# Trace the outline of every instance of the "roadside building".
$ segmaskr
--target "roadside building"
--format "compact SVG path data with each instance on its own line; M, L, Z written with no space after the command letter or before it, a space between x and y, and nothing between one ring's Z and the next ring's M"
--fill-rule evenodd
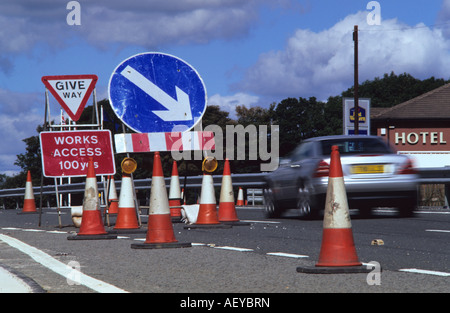
M447 168L450 172L450 84L446 84L429 92L405 102L401 103L390 108L372 108L371 113L371 132L385 139L400 154L406 154L412 157L415 161L415 166L423 170L428 169L433 169L436 173L441 169ZM437 194L444 193L444 187L441 185L432 189L441 190L440 192L433 191L435 199Z

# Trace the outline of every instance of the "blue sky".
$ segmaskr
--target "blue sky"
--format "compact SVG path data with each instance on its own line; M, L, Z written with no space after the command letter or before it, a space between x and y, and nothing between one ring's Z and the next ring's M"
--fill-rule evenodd
M360 82L393 71L398 74L407 72L420 79L431 77L450 79L450 1L397 0L379 1L381 12L381 25L368 25L366 18L370 11L366 7L370 1L354 0L155 0L148 1L96 0L79 0L81 25L67 25L66 18L70 11L66 9L67 0L3 0L0 4L0 126L0 136L5 139L0 152L0 173L12 174L20 169L13 165L17 154L25 152L25 146L21 140L36 134L35 129L44 119L44 87L40 77L50 75L95 74L100 78L97 84L97 100L107 98L107 86L111 73L118 64L134 54L149 51L169 53L183 59L197 69L205 83L210 104L218 104L233 117L235 105L267 107L271 102L278 102L288 97L317 97L320 101L337 95L353 85L353 25L358 24L360 31ZM53 118L58 114L61 106L50 96Z

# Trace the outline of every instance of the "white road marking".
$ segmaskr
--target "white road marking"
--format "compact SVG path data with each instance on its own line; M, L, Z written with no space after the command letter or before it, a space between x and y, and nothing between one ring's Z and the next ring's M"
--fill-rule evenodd
M14 238L0 234L0 240L2 240L10 245L27 254L38 262L64 277L68 278L69 273L73 271L73 269L67 265L58 261L45 253ZM87 287L99 292L119 292L126 293L127 291L108 284L81 273L81 277L83 278L83 285L87 286ZM446 272L435 271L411 268L412 269L399 269L398 271L413 273L424 274L445 277L450 277L450 273ZM192 246L206 246L218 249L246 252L254 251L253 249L225 246L215 246L214 244L196 243L192 243ZM304 255L280 252L270 252L265 254L267 255L294 258L307 258L310 256ZM25 229L10 227L4 227L0 229L7 230L38 231L42 230ZM427 229L424 231L450 233L450 230L443 230ZM246 220L246 222L265 223L279 223L281 222L265 221L260 221ZM46 231L49 233L65 233L67 232L53 231ZM135 238L132 240L145 241L145 238ZM366 266L371 264L366 263L361 263ZM425 213L434 213L432 212L422 212ZM440 212L445 214L448 212ZM124 239L128 237L123 237Z
M450 233L450 230L439 230L431 229L427 229L424 231L433 232L437 232Z
M11 273L6 269L1 266L0 267L0 280L3 284L0 284L0 293L30 293L32 292L32 288L26 284L23 280Z
M47 233L58 234L67 234L69 233L64 231L60 231L54 230L56 231L47 231Z
M69 232L55 230L53 231L48 231L40 229L29 229L23 228L7 227L3 227L2 230L18 230L28 232L43 232L57 234L66 234Z
M432 275L446 277L450 277L450 273L444 272L427 270L411 268L412 269L399 269L399 271L406 272L415 273Z
M307 258L310 256L304 255L295 254L280 252L270 252L265 254L275 256L277 256L293 258Z
M72 278L74 269L70 266L59 261L42 251L19 240L3 234L0 234L0 240L28 255L37 262L69 280ZM83 285L95 291L102 293L127 293L127 291L107 283L91 277L80 272L77 274L79 278L78 282Z
M254 251L253 249L243 248L236 247L224 246L214 246L213 248L219 249L230 250L239 251L241 252Z
M272 221L256 220L242 220L242 222L260 223L275 224L279 224L282 222Z

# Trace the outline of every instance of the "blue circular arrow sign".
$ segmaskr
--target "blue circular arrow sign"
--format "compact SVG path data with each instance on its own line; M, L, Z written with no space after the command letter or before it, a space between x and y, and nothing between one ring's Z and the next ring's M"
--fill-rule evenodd
M119 119L131 129L139 133L186 131L194 127L201 119L206 109L207 102L206 95L206 89L203 81L195 69L183 60L168 54L150 52L135 55L125 60L117 66L110 77L109 86L109 97L111 106Z

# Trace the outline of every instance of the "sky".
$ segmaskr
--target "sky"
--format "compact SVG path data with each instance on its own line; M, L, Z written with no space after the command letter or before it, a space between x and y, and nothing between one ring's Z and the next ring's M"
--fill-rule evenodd
M208 105L218 105L234 118L236 105L267 107L289 97L314 97L325 102L328 97L337 95L353 86L353 44L352 33L355 24L359 29L359 82L370 80L388 73L408 73L419 79L432 77L450 79L450 0L378 0L178 0L78 0L79 12L65 0L1 0L0 5L0 139L0 173L10 175L17 173L22 169L14 165L18 154L26 152L23 139L37 135L36 127L44 122L44 86L40 77L54 75L94 74L99 78L96 87L97 100L108 98L108 82L113 71L122 61L136 54L146 52L158 52L170 54L184 60L197 70L206 85ZM62 108L50 94L51 119L57 119ZM67 23L68 15L73 22L79 18L79 23Z

